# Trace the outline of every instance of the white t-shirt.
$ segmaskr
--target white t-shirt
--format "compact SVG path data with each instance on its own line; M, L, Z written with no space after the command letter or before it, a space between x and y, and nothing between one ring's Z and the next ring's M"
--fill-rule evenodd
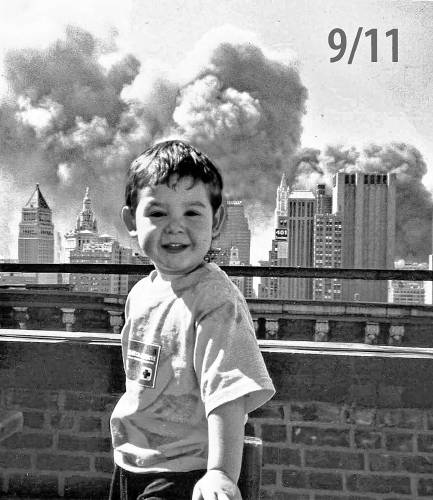
M244 297L223 271L214 264L204 264L191 273L169 281L162 281L155 271L135 285L128 296L125 311L125 323L122 333L122 347L126 381L126 391L117 404L111 417L111 428L115 463L124 469L135 472L175 471L179 472L207 468L207 415L217 407L240 397L245 397L246 413L253 411L272 397L275 391L258 346L251 317Z

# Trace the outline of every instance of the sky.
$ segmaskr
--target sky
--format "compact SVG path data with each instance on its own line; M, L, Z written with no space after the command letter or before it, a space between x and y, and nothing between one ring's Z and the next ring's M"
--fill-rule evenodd
M421 154L414 182L406 171L406 180L417 183L426 201L419 210L428 211L433 184L433 71L431 61L433 50L433 2L305 0L212 1L184 0L155 1L137 0L52 0L24 1L0 2L0 96L9 99L9 107L2 107L1 121L19 119L27 134L31 127L34 156L25 155L27 135L19 152L16 139L10 155L0 153L0 212L10 212L0 223L4 237L0 252L6 257L15 257L19 209L11 213L10 207L22 206L37 181L53 209L59 213L58 231L71 230L87 184L94 195L95 209L103 230L125 237L118 220L110 224L110 218L118 217L122 195L108 185L120 185L118 171L134 151L156 138L181 132L222 163L232 197L237 194L234 186L242 171L250 178L238 194L250 198L248 207L259 214L252 222L252 263L266 258L272 235L272 198L282 172L289 168L289 157L301 149L320 150L322 156L330 145L346 151L352 147L361 152L374 143L390 156L389 143L405 143ZM106 70L129 56L134 57L118 71L123 90L113 97L104 86L106 102L126 101L128 113L113 111L101 121L92 120L83 91L71 106L75 123L68 128L65 95L56 99L41 98L42 81L32 82L20 65L19 54L31 49L41 54L41 65L47 63L49 51L58 40L68 40L67 25L89 34L98 47L85 61L90 64L94 56ZM107 170L94 168L97 158L82 154L82 168L59 153L45 158L62 131L61 144L77 141L80 134L98 134L98 153ZM370 39L362 34L352 64L348 64L350 49L358 29L377 29L378 62L371 62ZM348 47L340 62L329 61L337 52L328 45L328 34L337 27L345 31ZM385 34L392 29L398 29L398 63L391 60L391 38ZM114 136L125 122L127 113L142 127L135 126L134 133ZM55 162L56 182L50 182L48 172L43 171L44 162ZM177 99L175 107L168 107L165 100ZM55 131L53 123L61 116L63 121ZM75 66L65 66L62 71L74 71ZM107 143L101 150L101 135ZM198 108L205 96L206 106ZM294 173L293 182L302 176ZM212 113L206 107L213 102ZM257 77L257 90L252 83Z

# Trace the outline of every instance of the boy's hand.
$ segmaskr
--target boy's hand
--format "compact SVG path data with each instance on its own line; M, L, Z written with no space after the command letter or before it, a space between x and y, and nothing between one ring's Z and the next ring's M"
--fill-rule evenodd
M240 492L237 486L230 478L230 477L220 470L209 470L196 484L193 491L192 500L242 500Z

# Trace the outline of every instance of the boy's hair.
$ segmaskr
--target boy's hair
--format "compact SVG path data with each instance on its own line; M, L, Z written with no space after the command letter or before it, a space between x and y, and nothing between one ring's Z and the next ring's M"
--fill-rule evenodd
M222 203L223 180L219 171L209 158L189 144L180 140L170 140L158 143L147 149L132 162L129 168L125 191L125 204L134 212L138 203L138 194L140 189L161 184L169 185L170 177L175 174L179 179L185 177L192 177L195 183L199 180L205 184L208 191L211 204L214 214Z

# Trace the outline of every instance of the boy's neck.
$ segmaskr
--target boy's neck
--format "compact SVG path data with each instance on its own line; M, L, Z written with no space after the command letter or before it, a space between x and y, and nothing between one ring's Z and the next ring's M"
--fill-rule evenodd
M156 269L156 274L154 280L155 281L156 280L166 282L171 282L178 279L189 275L196 270L201 267L206 263L203 261L195 267L189 271L185 273L175 274L169 274L162 272L158 269Z

